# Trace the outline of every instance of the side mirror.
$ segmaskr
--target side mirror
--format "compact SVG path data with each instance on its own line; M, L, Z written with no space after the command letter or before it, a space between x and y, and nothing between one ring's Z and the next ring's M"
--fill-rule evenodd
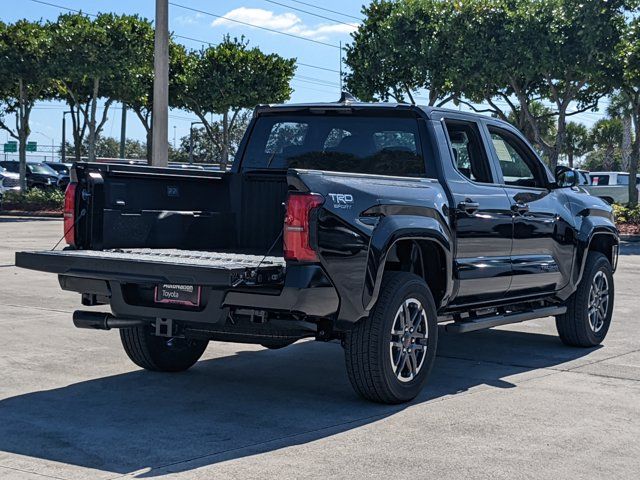
M564 188L577 186L579 183L578 172L568 167L564 166L556 166L555 172L556 186L559 188Z

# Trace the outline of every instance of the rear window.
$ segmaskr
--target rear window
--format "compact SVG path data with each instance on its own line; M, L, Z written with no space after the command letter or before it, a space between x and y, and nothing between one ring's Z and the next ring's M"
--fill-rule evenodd
M356 173L364 173L399 176L425 176L425 163L421 153L417 119L404 117L376 117L352 115L322 115L263 116L258 118L252 131L242 163L243 170L297 168Z

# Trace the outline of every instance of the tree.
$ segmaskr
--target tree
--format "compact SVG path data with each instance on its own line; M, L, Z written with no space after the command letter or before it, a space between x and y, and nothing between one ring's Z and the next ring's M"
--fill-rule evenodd
M469 21L461 22L460 28L469 25L464 34L470 46L469 50L463 53L464 63L458 59L462 78L468 78L466 93L476 100L483 97L499 116L506 116L503 109L490 98L500 98L512 112L519 107L524 120L532 130L534 138L548 158L552 169L557 165L558 155L565 149L567 117L596 107L598 99L611 90L611 82L602 66L607 63L624 27L626 2L622 0L584 2L580 0L549 0L542 2L527 0L463 0L462 4ZM541 98L548 99L553 110L550 115L555 119L557 134L551 143L544 139L540 127L540 119L531 108L532 102ZM476 22L488 27L474 30ZM517 107L512 99L517 99Z
M596 122L593 126L590 133L590 141L592 145L603 152L603 168L606 170L612 170L616 165L614 154L617 147L621 144L623 135L623 128L621 120L616 118L610 119L602 119Z
M352 34L353 43L345 48L347 65L352 71L345 76L347 88L361 99L371 101L376 99L386 101L391 97L401 103L407 96L411 103L415 103L414 98L418 90L425 89L429 91L428 105L442 105L451 99L448 92L447 67L448 50L451 43L449 27L454 13L453 3L434 0L392 2L388 0L375 0L362 10L366 18L357 31Z
M538 127L538 135L546 142L553 142L557 132L551 109L547 107L539 101L532 101L529 106L529 110L535 116ZM543 149L534 130L526 120L520 107L514 105L513 110L508 113L507 120L522 131L522 132L533 145L540 150Z
M191 142L188 134L180 139L180 145L178 151L174 156L179 159L178 161L189 161L190 157L189 154L192 141L193 153L193 161L199 163L220 163L223 154L224 146L223 125L221 121L212 121L210 131L213 135L213 138L205 128L194 128ZM250 120L249 112L244 111L239 114L230 131L228 137L229 142L228 147L228 152L230 157L234 157L237 151L238 146L243 137Z
M22 190L26 191L26 146L30 132L30 116L36 101L49 97L51 84L51 65L50 61L51 33L50 27L39 22L30 22L26 20L20 20L10 26L0 24L0 94L0 127L19 142L20 182ZM11 128L6 119L6 115L15 115L15 125Z
M629 170L633 136L633 127L632 114L633 106L627 93L620 91L610 97L610 102L607 108L607 113L610 117L622 119L623 132L621 150L622 154L621 163L621 169L625 171Z
M230 136L241 111L261 103L280 103L288 99L292 91L289 83L295 72L295 59L285 59L275 54L265 54L257 48L249 49L247 42L226 36L220 44L188 54L185 59L184 71L175 80L180 84L176 89L176 106L193 111L202 122L205 130L213 142L216 138L215 126L208 115L213 114L222 115L221 126L222 143L221 164L226 165L229 159L231 142Z
M629 166L630 179L629 186L629 203L636 206L638 202L638 193L633 180L638 175L638 166L640 159L640 40L640 19L637 18L631 21L617 48L616 62L621 81L620 85L621 89L628 97L631 108L631 115L633 119L635 134Z
M119 101L134 112L144 127L146 134L147 159L151 160L152 142L152 119L154 67L153 63L154 43L154 30L151 22L146 19L138 19L134 31L130 34L138 47L131 52L132 56L129 60L129 68L120 72L114 82L113 99ZM169 107L176 106L176 89L180 86L175 82L183 74L186 52L184 47L170 39L169 48Z
M96 158L119 158L119 153L120 141L112 137L106 137L98 136L95 142L95 154ZM146 159L146 145L138 140L127 138L125 142L125 159ZM88 138L85 138L79 152L81 157L87 157L89 147L88 142ZM66 152L69 156L75 151L75 146L66 141Z
M591 147L588 129L582 124L574 122L568 122L566 126L566 135L564 147L562 153L567 155L568 164L570 168L574 168L574 158L582 156L589 152Z
M77 152L86 131L88 135L88 156L90 161L95 159L95 142L108 118L108 110L114 99L114 92L123 73L137 67L135 63L140 56L136 54L140 49L138 32L143 24L138 16L107 14L102 13L91 19L81 13L59 15L57 22L53 23L53 60L57 69L56 78L59 82L59 95L69 103L71 111L73 134ZM101 98L105 98L102 113L99 119L97 113L98 103ZM75 159L79 159L78 152Z

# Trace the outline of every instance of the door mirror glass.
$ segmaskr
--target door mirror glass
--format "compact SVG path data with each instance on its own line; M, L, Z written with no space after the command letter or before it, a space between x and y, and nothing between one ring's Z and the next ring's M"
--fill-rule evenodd
M579 182L578 175L577 171L565 166L557 166L555 172L556 184L558 188L564 188L577 186Z

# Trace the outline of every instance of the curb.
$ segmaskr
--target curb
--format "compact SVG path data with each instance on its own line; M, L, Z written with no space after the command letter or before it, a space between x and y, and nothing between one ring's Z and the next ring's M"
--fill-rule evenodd
M627 242L634 243L640 242L640 235L635 234L624 234L620 235L620 240Z
M62 218L63 216L62 212L48 211L33 211L11 210L0 210L0 216L23 217L28 217L36 219L39 218Z

